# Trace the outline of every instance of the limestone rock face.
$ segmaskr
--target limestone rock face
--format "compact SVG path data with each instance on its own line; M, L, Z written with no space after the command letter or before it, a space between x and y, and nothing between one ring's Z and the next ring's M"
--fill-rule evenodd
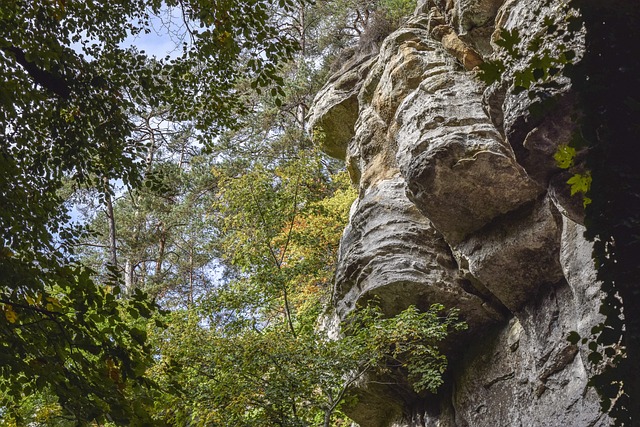
M321 135L317 140L328 154L344 160L359 193L341 243L333 299L337 324L359 304L377 296L390 316L412 305L425 309L435 302L460 310L460 315L469 325L469 332L451 337L442 345L451 361L445 384L437 395L420 395L373 382L361 384L351 415L363 427L606 426L610 420L600 412L598 398L586 384L591 369L583 349L572 345L565 339L572 330L586 336L599 319L599 289L591 259L591 246L583 236L581 199L570 195L565 181L572 172L558 169L553 157L559 146L571 140L576 110L569 82L558 78L549 90L531 97L513 90L513 78L528 58L511 63L500 80L486 88L472 68L489 58L501 31L519 29L523 47L544 30L544 19L558 12L561 0L419 0L414 17L383 41L378 52L355 53L317 95L310 113L310 129ZM535 112L537 102L550 100L541 114ZM553 40L543 40L542 48L557 49ZM566 42L579 52L581 39Z
M399 129L396 136L397 150L396 158L408 183L412 198L445 236L450 243L456 244L471 233L478 230L496 217L511 211L534 199L541 193L542 189L529 178L522 167L518 164L512 151L504 142L482 108L482 93L480 84L464 72L451 70L442 67L433 71L405 101L397 112L396 119Z
M319 134L315 139L321 141L322 148L326 153L335 158L344 159L348 142L354 135L354 125L358 115L357 96L363 80L367 74L375 58L372 59L371 55L365 55L356 54L349 60L339 72L332 76L329 82L316 96L315 107L309 119L310 127L313 132Z
M502 320L502 315L477 295L472 286L461 274L449 248L442 236L406 196L406 186L400 175L383 181L368 189L364 196L356 202L349 226L345 231L341 244L342 248L339 265L336 274L336 286L334 296L338 315L344 318L354 307L354 303L376 296L380 298L384 311L391 315L396 314L413 304L426 310L432 304L438 302L450 307L456 306L464 311L467 323L479 328Z

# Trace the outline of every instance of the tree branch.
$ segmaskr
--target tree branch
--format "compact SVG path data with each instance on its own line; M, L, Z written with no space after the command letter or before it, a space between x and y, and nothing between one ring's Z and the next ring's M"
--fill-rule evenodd
M67 99L71 93L71 89L68 82L63 77L42 69L37 66L34 62L27 60L25 52L20 48L13 46L1 47L3 51L11 53L19 65L30 75L34 82L64 99Z

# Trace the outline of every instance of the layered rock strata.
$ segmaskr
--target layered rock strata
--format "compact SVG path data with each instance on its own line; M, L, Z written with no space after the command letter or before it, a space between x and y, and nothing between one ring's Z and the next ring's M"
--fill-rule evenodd
M363 384L356 393L360 398L349 414L361 427L412 426L606 426L610 420L600 412L597 396L587 385L590 366L581 350L566 340L570 330L585 334L598 322L599 292L590 257L591 245L582 237L581 202L567 193L565 172L556 167L552 155L571 138L574 107L569 83L560 79L548 95L558 101L543 116L530 114L536 98L511 90L517 62L490 88L481 83L474 68L492 55L500 31L519 29L523 46L543 29L545 17L556 17L561 1L489 0L419 1L414 17L384 40L378 52L356 52L331 79L317 96L310 114L310 130L329 155L344 160L360 195L352 209L350 221L342 239L334 294L335 314L341 320L359 303L378 296L386 313L394 314L411 305L426 308L434 302L457 308L469 326L469 333L452 337L444 346L452 363L444 386L437 396L397 393L390 387ZM569 41L579 48L580 39Z

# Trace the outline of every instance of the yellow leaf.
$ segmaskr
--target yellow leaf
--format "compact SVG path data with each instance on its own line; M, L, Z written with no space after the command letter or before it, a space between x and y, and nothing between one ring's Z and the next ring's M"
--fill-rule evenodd
M13 252L7 247L3 247L1 248L0 249L0 258L9 258L13 257Z
M47 304L48 307L50 305L56 308L59 308L61 305L59 300L54 297L47 296L45 299L51 304Z
M4 308L4 310L5 316L8 321L13 324L17 321L18 317L17 313L15 312L11 306L7 305Z
M571 186L570 190L572 196L577 193L586 193L589 191L592 179L590 172L583 174L576 174L571 177L567 182Z
M557 150L558 151L554 154L554 158L558 167L563 169L567 169L573 165L576 154L576 149L567 145L560 145Z

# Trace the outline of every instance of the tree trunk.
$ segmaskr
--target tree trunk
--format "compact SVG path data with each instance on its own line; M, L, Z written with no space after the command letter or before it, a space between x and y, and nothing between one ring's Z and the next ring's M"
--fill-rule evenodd
M155 267L154 282L159 283L161 276L163 263L165 254L166 240L166 230L165 226L162 221L160 224L160 237L159 241L158 254Z
M193 248L194 247L190 247L189 256L189 287L188 304L189 306L193 305L193 299L194 271Z
M134 271L133 264L130 258L126 258L125 263L124 269L125 291L126 293L130 293L133 289L134 283Z
M112 196L112 192L108 178L104 177L103 179L105 199L105 209L106 217L108 222L109 238L110 264L116 272L118 268L117 246L116 233L116 227Z

